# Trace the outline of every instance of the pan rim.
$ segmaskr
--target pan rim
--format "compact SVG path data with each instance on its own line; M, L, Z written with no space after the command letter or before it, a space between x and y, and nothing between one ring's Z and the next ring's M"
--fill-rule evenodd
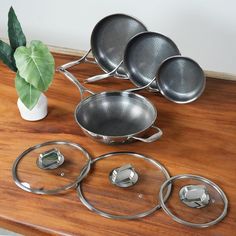
M127 52L130 45L134 39L139 37L143 35L150 35L161 36L161 37L166 39L169 42L177 49L178 53L176 56L181 56L181 53L178 47L174 41L169 37L161 33L153 31L147 31L145 32L141 32L132 37L127 44L125 49L124 58L123 62L125 70L129 79L134 85L138 87L144 86L146 85L142 85L135 80L131 75L128 68L127 63L128 60L126 59L127 57ZM162 61L158 69L158 71L160 67L162 63ZM157 88L152 88L155 89L159 89ZM152 79L154 78L150 78L150 80ZM167 59L166 57L165 61Z
M95 136L99 136L113 138L129 138L133 136L137 135L145 131L149 128L156 122L158 115L157 110L153 103L148 99L143 96L132 92L124 91L120 91L114 90L116 91L107 91L103 92L94 94L84 99L78 104L77 105L74 112L74 118L76 122L80 127L82 129L91 134ZM113 94L111 93L123 94L127 94L127 95L131 94L131 95L143 100L149 104L153 109L154 113L154 117L150 123L149 126L147 126L141 130L137 132L129 134L123 135L116 135L118 136L112 135L107 135L96 133L93 132L84 127L78 120L76 115L78 110L82 107L85 102L88 102L89 99L93 99L93 97L98 96L103 96L109 94Z
M148 29L144 23L137 18L131 15L126 14L122 13L113 13L115 14L108 15L97 22L92 31L90 39L90 45L92 53L96 62L101 68L104 72L109 73L110 71L102 65L100 64L97 56L95 52L94 54L94 48L92 42L93 37L94 39L94 33L95 31L99 26L102 22L110 18L118 16L124 16L134 20L144 27L146 31L143 32L148 32ZM132 37L130 38L132 38L137 35L137 34ZM128 43L130 41L129 39ZM125 73L124 75L126 75ZM125 50L124 51L125 53Z
M206 77L203 70L200 65L196 61L189 57L180 55L177 55L169 57L162 62L157 72L156 81L157 82L160 93L168 100L178 104L185 104L190 103L196 100L201 96L205 89L206 85ZM170 97L164 93L162 87L160 87L160 81L159 74L161 70L162 65L168 61L176 58L179 58L188 60L196 64L201 70L203 74L203 85L198 95L193 97L194 98L184 101L175 100Z

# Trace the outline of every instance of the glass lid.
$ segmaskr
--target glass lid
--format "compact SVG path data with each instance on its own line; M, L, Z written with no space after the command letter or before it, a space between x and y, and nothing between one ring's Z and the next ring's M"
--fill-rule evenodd
M78 144L65 141L50 141L31 147L23 152L16 160L13 165L12 171L14 182L22 189L26 191L38 194L56 194L74 187L86 176L90 169L91 158L88 152Z
M221 221L225 217L227 213L228 203L226 196L219 186L207 179L203 177L194 175L178 175L171 178L164 183L161 188L159 196L161 205L164 211L176 221L180 223L188 226L201 228L208 227L217 223ZM171 184L172 188L172 191L167 201L166 202L164 197L166 190Z
M79 184L77 189L78 195L83 204L89 209L104 217L115 219L134 219L143 217L148 215L160 208L158 194L161 186L169 177L167 170L158 162L148 157L141 154L130 152L113 152L101 156L93 160L89 176ZM168 186L164 194L166 199L170 193L171 186Z

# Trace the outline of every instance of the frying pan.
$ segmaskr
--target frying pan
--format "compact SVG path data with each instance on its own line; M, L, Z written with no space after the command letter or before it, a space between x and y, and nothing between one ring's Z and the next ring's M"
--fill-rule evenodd
M178 48L172 40L164 35L154 32L142 32L130 39L125 49L123 58L123 62L126 73L128 77L136 86L140 87L144 86L150 82L154 78L159 67L163 60L171 56L176 55L180 55ZM99 75L87 79L86 82L91 82L99 80L108 77L105 75ZM158 89L156 84L157 83L153 82L150 87L154 89Z
M169 100L176 103L183 104L192 102L199 98L205 89L206 79L203 71L199 64L189 57L185 57L180 55L176 55L168 58L163 61L159 66L158 70L152 80L145 86L142 88L148 88L153 91L157 91L157 89L152 89L151 85L155 84L158 89L163 96ZM131 89L134 93L135 89Z
M187 57L179 56L173 56L163 61L159 69L156 77L159 90L166 98L174 102L178 103L182 103L182 104L191 102L197 99L203 92L205 87L206 79L203 71L199 64L192 59Z
M123 58L123 53L126 46L130 38L139 33L147 30L147 28L138 20L130 16L123 14L113 14L115 15L110 15L104 18L97 23L92 32L91 39L90 38L91 49L80 59L63 65L58 69L67 69L75 65L77 65L83 62L92 62L87 58L90 51L94 55L95 61L106 73L115 75L123 77L126 75L124 67L120 64Z
M77 123L86 135L98 141L108 144L122 143L131 142L137 140L142 141L147 143L155 141L162 136L162 132L158 127L154 126L157 116L157 112L153 104L148 100L142 96L129 91L120 91L104 92L95 94L86 88L70 73L66 70L60 69L60 72L64 74L68 79L76 85L80 92L82 100L76 107L74 115ZM156 133L147 138L143 138L146 132L151 128L155 129ZM83 99L83 95L86 91L92 95Z

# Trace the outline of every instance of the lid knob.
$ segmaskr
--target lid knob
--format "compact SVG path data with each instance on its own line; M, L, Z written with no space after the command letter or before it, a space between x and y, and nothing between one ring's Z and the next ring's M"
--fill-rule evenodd
M54 148L40 154L36 162L38 167L45 170L50 169L55 169L62 165L64 161L64 157L58 149Z
M131 164L127 164L127 165L122 166L118 168L113 169L110 174L109 176L111 183L117 186L124 188L132 186L138 181L138 175L134 168L133 168Z
M193 208L200 208L204 207L208 205L210 201L210 196L207 190L206 186L202 185L188 185L183 187L182 187L179 193L180 200L185 204L190 207Z

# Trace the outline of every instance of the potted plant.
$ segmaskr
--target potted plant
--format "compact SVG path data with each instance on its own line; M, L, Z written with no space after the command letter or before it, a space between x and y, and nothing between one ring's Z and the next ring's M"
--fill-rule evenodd
M47 115L47 99L43 92L45 92L49 87L53 79L55 70L55 64L54 59L48 48L40 41L33 40L29 45L26 45L26 39L16 15L12 7L11 7L8 14L8 33L10 45L0 40L0 58L10 69L16 73L15 82L15 87L19 97L17 103L21 116L24 120L34 121L42 119Z

